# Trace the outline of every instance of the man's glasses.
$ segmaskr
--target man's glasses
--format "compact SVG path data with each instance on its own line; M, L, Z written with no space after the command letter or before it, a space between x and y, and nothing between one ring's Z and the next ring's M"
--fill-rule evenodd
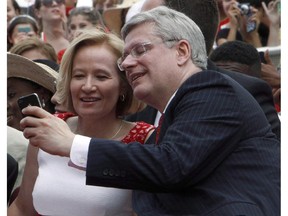
M146 54L151 48L153 44L152 42L146 42L137 45L131 49L130 53L124 53L124 55L117 60L117 64L120 71L125 71L125 70L122 66L122 64L128 55L130 55L135 58L138 58ZM175 41L176 40L173 39L169 40L161 41L160 43Z
M122 64L128 55L130 55L135 58L138 58L146 54L148 50L148 48L152 46L152 43L150 42L144 42L146 43L139 44L132 48L130 52L125 54L117 60L117 64L120 71L124 71L125 70L122 66Z
M53 3L53 1L54 1L59 5L66 3L65 2L65 0L43 0L40 2L46 7L52 7Z

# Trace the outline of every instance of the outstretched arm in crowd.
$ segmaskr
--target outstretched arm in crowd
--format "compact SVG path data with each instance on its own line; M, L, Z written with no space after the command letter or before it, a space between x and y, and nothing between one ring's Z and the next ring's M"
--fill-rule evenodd
M252 45L256 48L258 47L262 47L262 45L258 31L258 30L260 23L260 18L258 15L258 10L255 8L251 6L250 5L250 9L252 13L252 16L242 15L242 20L240 27L240 32L242 36L244 41ZM252 23L254 22L256 24L255 28L253 31L247 32L247 27L248 23Z
M240 9L237 7L236 3L230 5L226 15L229 19L229 32L227 38L221 38L217 40L217 45L219 46L224 43L228 41L232 41L236 40L236 36L238 29L240 25L241 13Z
M262 6L266 15L268 18L270 23L269 24L269 34L267 46L279 46L281 38L280 37L280 12L278 9L278 4L280 4L280 0L275 0L277 1L273 1L269 2L268 7L264 1L262 2Z
M277 70L277 69L273 63L269 55L269 51L267 49L264 54L264 57L267 63L266 64L262 63L261 66L261 76L263 80L264 80L271 86L275 104L277 104L280 106L281 85L281 75Z

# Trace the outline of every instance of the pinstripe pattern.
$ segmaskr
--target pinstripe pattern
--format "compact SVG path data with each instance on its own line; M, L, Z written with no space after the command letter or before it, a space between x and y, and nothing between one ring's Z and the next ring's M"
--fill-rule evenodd
M215 66L214 63L208 60L208 67L223 74L227 75L236 81L247 90L248 90L251 95L255 98L260 105L262 109L265 114L267 119L271 126L272 130L276 135L279 140L280 140L280 133L281 127L279 118L275 108L274 105L273 97L271 88L266 82L261 79L260 79L243 74L235 72L227 71Z
M87 184L135 189L133 199L133 206L138 216L173 215L205 215L209 216L232 215L268 215L280 215L280 156L279 143L259 105L248 92L232 79L211 70L192 75L180 88L166 111L159 138L159 145L141 145L137 144L123 145L114 141L92 139L89 149L87 169ZM103 169L112 169L119 170L124 174L121 176L111 176L103 175Z

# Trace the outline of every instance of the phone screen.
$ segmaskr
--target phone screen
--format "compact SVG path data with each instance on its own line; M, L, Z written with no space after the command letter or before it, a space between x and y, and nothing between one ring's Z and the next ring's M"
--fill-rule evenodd
M26 107L29 106L37 106L41 108L42 107L38 96L36 93L34 93L27 95L23 96L18 99L18 105L21 110Z
M18 27L18 32L22 32L27 33L31 32L31 27L27 26L25 27Z
M263 51L259 51L261 52L257 52L259 53L259 58L260 56L261 63L267 64L267 63L264 57L264 52Z

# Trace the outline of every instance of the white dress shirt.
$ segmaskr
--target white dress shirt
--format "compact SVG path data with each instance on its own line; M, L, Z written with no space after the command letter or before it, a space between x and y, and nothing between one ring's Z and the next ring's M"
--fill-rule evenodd
M72 163L80 168L86 168L88 156L89 145L91 138L89 137L84 136L80 135L76 135L74 138L71 149L70 154L70 158ZM178 90L176 90L172 96L170 98L163 112L164 114L168 106L176 94ZM162 114L158 111L158 113L157 113L154 125L156 126L157 125L158 127L158 122Z

